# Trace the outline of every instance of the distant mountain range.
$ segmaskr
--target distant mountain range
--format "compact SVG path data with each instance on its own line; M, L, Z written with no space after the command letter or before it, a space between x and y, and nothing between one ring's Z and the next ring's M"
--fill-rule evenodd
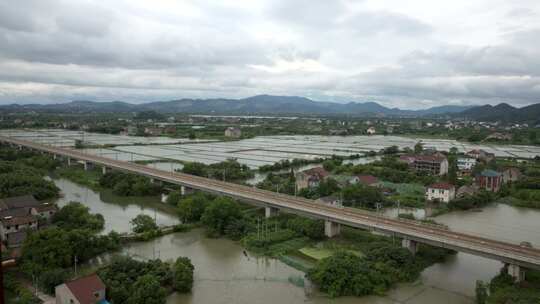
M288 115L347 115L370 116L415 116L438 115L450 113L458 113L472 108L472 106L442 106L419 110L406 110L385 107L375 102L368 102L360 103L356 102L340 103L315 101L304 97L292 96L259 95L242 99L185 99L135 104L120 101L108 102L79 101L57 104L31 104L25 105L13 104L0 106L0 112L28 112L85 113L90 112L103 113L135 112L152 110L162 113L224 114L246 115L251 114Z
M153 111L164 113L181 113L227 115L254 115L258 114L275 115L335 115L413 117L446 116L466 118L479 121L530 122L536 124L540 123L540 103L521 108L517 108L504 103L494 106L489 105L477 106L443 106L433 107L421 110L405 110L397 108L389 108L374 102L368 102L360 103L356 102L342 103L316 101L303 97L289 96L258 95L242 99L185 99L134 104L120 101L106 102L79 101L57 104L35 104L23 105L15 104L0 106L0 112L12 112L73 113L111 113Z
M492 121L515 122L528 122L536 124L540 124L540 103L535 104L519 108L514 107L505 103L502 103L495 106L487 105L480 106L471 108L456 114L454 114L460 117L481 121Z

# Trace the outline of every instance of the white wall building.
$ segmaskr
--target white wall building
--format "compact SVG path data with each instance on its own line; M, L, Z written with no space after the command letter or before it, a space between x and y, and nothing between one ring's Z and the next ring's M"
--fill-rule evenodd
M460 171L471 171L474 166L475 166L477 162L475 158L471 158L467 157L468 158L458 158L457 161L457 166Z
M447 203L449 202L455 198L455 188L453 185L446 183L437 183L431 185L427 187L426 192L426 199L430 201L437 200L441 201L442 202Z

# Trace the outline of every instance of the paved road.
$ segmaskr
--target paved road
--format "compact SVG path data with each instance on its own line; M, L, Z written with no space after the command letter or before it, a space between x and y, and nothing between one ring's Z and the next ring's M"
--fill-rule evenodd
M255 204L273 207L295 213L328 220L350 226L375 230L423 243L478 255L529 268L540 269L540 250L509 243L452 231L433 225L425 224L415 221L388 218L372 212L349 208L342 208L324 205L316 203L312 200L211 179L175 172L169 172L133 163L87 154L77 150L47 146L17 139L0 136L0 141L30 148L89 162L111 168L144 175L158 180L231 197Z

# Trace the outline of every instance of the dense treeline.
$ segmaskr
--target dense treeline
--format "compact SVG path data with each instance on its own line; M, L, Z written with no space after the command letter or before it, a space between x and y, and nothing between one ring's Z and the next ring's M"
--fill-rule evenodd
M152 183L149 178L132 174L125 173L117 171L106 172L101 178L99 182L102 187L111 188L114 194L124 196L144 196L157 195L161 193L162 187L158 184Z
M52 198L58 196L59 190L52 181L45 180L42 171L33 168L22 164L18 162L6 161L0 161L0 197L6 197L26 195L31 194L39 200Z
M77 202L71 202L59 210L52 218L53 226L30 233L23 244L21 251L20 268L24 274L38 278L40 286L48 293L54 293L54 287L68 279L72 276L72 271L68 269L76 263L82 263L96 256L105 252L118 249L120 245L120 236L113 231L107 235L98 235L97 232L103 229L104 221L102 214L91 214L88 208Z
M70 203L61 208L57 213L52 216L52 221L56 226L60 228L69 230L78 229L87 229L91 231L101 231L104 227L105 221L103 215L99 214L92 214L89 212L89 208L85 206L79 202L70 202Z
M248 179L254 176L253 172L247 165L241 164L235 159L228 159L228 160L221 162L209 165L204 164L199 162L194 162L186 163L182 169L183 173L199 176L212 178L221 180L232 181L240 181Z
M112 303L128 303L132 304L145 303L153 303L160 304L165 302L167 293L172 290L180 292L190 292L193 284L193 275L194 267L188 258L180 257L172 264L158 260L138 261L126 256L115 256L106 267L98 271L98 274L107 287L107 293L108 297Z
M43 179L48 171L58 167L58 162L48 157L24 150L18 150L5 146L0 146L0 197L8 197L32 194L39 200L52 198L58 196L59 190L53 182Z
M373 294L382 294L392 286L399 282L415 280L424 268L436 262L442 261L450 251L439 248L424 246L415 258L407 249L393 245L387 242L371 242L363 249L361 255L346 251L340 251L329 257L323 259L312 269L308 273L308 277L323 291L334 297L348 295L361 296Z
M479 281L477 282L476 291L476 304L520 304L539 303L540 299L540 272L535 270L527 270L525 280L524 282L518 283L507 273L507 268L503 267L498 275L493 278L489 284Z

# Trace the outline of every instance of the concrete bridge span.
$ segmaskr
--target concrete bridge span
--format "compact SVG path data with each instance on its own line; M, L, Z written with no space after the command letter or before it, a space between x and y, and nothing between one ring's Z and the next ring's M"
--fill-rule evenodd
M337 225L344 225L377 231L403 238L403 245L415 252L418 243L422 243L468 253L500 261L509 265L509 273L519 280L522 276L522 268L540 269L540 250L536 249L473 235L456 232L435 225L425 224L415 221L389 218L372 212L350 208L320 204L308 199L288 195L196 176L175 172L169 172L137 164L84 153L78 150L47 146L18 139L0 136L0 142L33 149L82 161L108 168L143 175L153 179L221 195L225 195L245 202L269 208L268 214L272 214L277 210L281 210L302 215L325 220L334 232L339 232Z

